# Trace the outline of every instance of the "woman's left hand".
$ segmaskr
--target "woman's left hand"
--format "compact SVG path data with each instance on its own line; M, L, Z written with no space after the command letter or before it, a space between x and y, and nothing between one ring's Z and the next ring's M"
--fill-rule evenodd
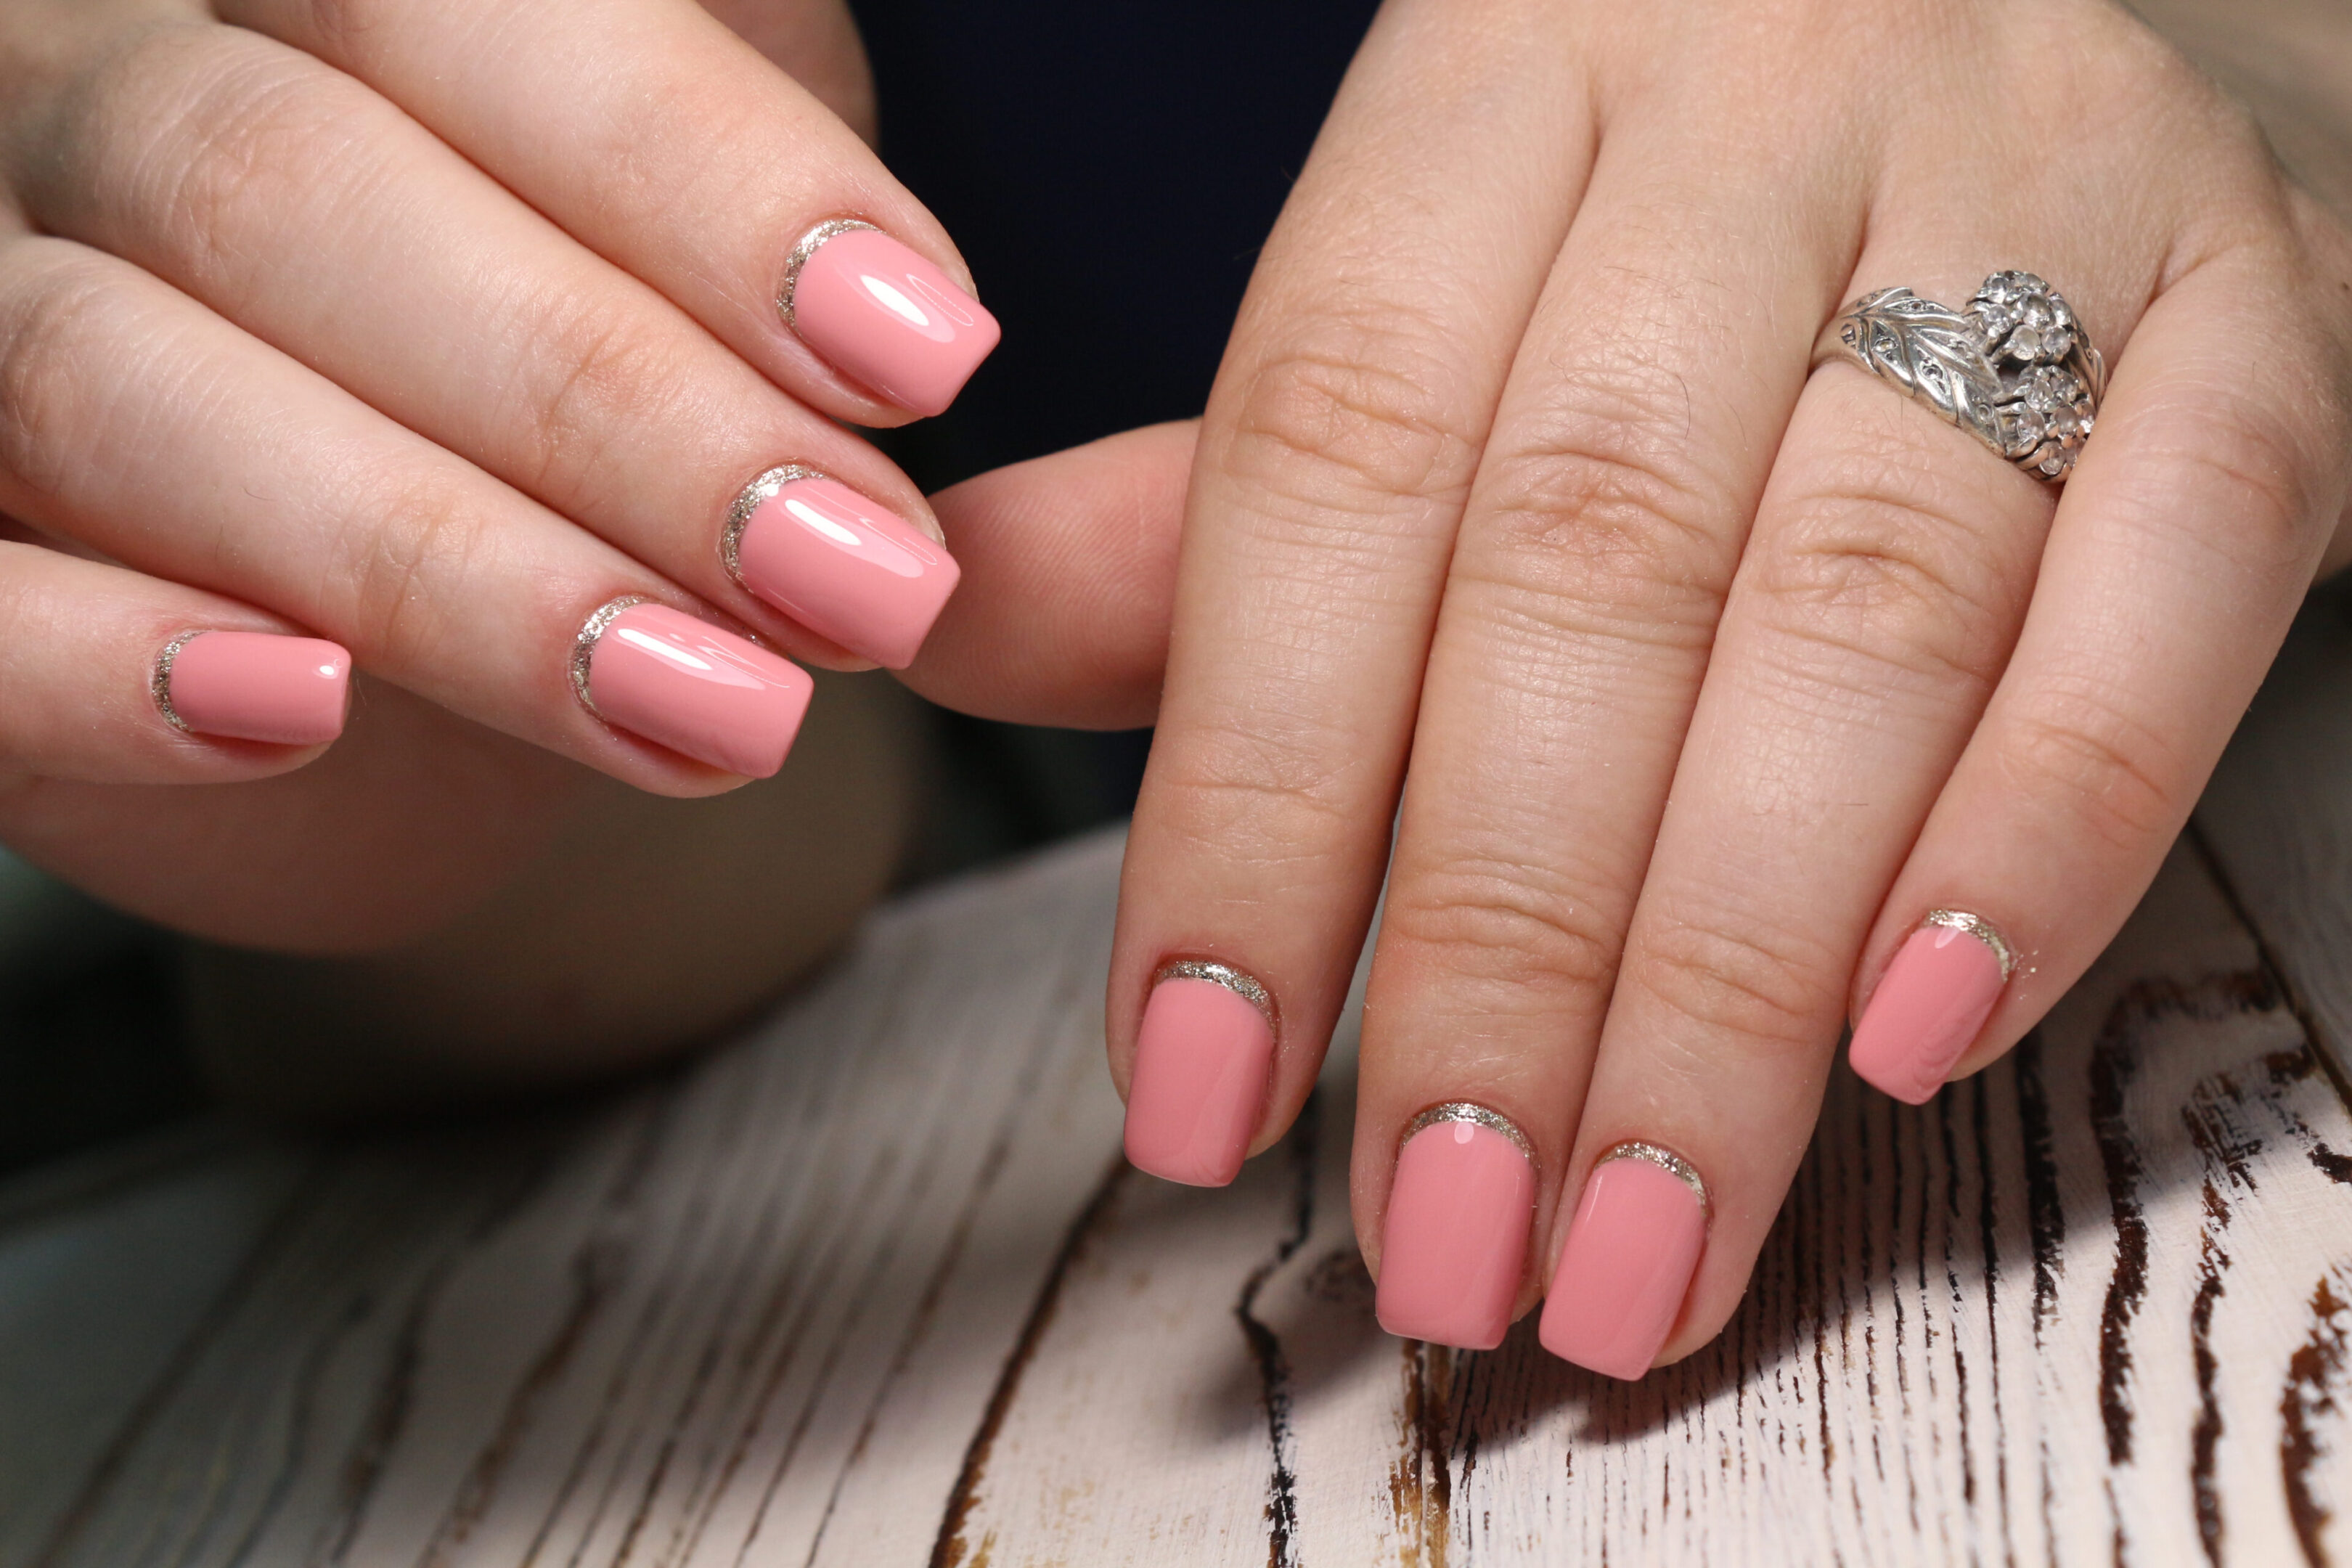
M1357 1226L1392 1331L1484 1347L1549 1289L1541 1338L1563 1357L1623 1377L1706 1342L1732 1311L1806 1143L1843 1023L1864 1077L1915 1101L2006 1051L2099 953L2152 878L2315 575L2329 567L2352 461L2352 240L2279 174L2252 122L2140 25L2105 0L1389 0L1360 51L1254 279L1205 419L1193 475L1160 729L1129 847L1108 1013L1132 1158L1166 1177L1214 1184L1281 1135L1308 1094L1387 875L1364 1029L1354 1177ZM2113 370L2088 444L2063 490L1816 343L1845 300L1898 285L1963 312L1988 273L2021 268L2054 284L2074 321L2016 279L1966 321L1881 316L1881 357L1927 363L2027 462L2074 456L2090 371L2069 342L2085 331ZM2032 375L2052 371L2006 412L1984 402Z

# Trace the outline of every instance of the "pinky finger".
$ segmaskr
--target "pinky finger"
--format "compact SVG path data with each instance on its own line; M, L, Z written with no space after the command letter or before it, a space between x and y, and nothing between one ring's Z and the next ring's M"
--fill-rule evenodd
M2192 273L2150 306L2119 368L2098 428L2060 503L2024 629L2000 685L1883 909L1859 973L1852 1065L1868 1082L1913 1103L1999 1056L2039 1020L2111 940L2155 876L2284 637L2346 500L2347 430L2325 341L2294 333L2295 296L2266 264L2221 261Z
M347 707L351 658L341 645L292 633L275 618L231 600L29 543L0 541L0 782L47 780L105 784L229 783L285 773L311 761L341 732Z

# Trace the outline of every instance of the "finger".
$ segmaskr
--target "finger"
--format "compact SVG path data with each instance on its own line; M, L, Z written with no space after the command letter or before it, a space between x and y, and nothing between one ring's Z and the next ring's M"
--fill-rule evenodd
M872 426L942 411L998 339L998 324L969 292L970 279L940 227L840 120L689 0L522 0L488 8L465 0L230 0L223 17L280 37L369 83L582 242L660 290L778 384L833 416ZM820 234L835 219L863 226Z
M348 647L360 666L464 715L660 794L708 795L780 767L809 694L805 673L732 633L666 606L694 606L693 595L406 430L135 268L66 241L36 237L0 246L0 399L12 416L0 432L0 508L47 531L78 540L137 570L256 605Z
M312 761L343 729L350 669L349 653L241 604L29 543L0 542L0 784L17 792L36 781L147 784L236 782L289 772Z
M840 665L854 656L906 665L958 579L917 489L866 444L782 393L661 296L581 247L367 88L292 48L235 28L170 29L102 68L81 95L64 155L26 171L26 203L37 226L135 261L415 431L553 508L802 656Z
M1854 366L1831 363L1816 374L1791 423L1729 602L1637 908L1569 1170L1576 1213L1563 1226L1540 1331L1554 1353L1622 1378L1713 1335L1738 1300L1814 1123L1857 953L1870 921L2000 674L2026 607L2053 503L2046 488ZM1902 278L1933 299L1966 300L1974 287L1925 262L1949 250L1945 236L1883 212L1856 272L1857 289ZM2090 329L2110 344L2122 339L2157 264L2144 280L2109 270Z
M2001 1054L2050 1008L2111 939L2154 877L2285 633L2346 501L2347 429L2340 396L2352 313L2273 258L2248 253L2204 265L2157 300L2137 331L2060 510L2023 634L1999 690L1885 902L1857 980L1853 1064L1866 1079L1915 1102ZM1940 909L1971 918L1921 925Z
M1286 1126L1307 1091L1354 966L1376 892L1446 558L1502 380L1582 184L1591 132L1582 95L1532 62L1515 30L1462 26L1454 8L1425 0L1388 5L1364 43L1254 279L1205 418L1188 508L1166 698L1129 847L1107 1011L1113 1073L1129 1100L1127 1152L1142 1168L1179 1180L1221 1184ZM1152 988L1166 963L1215 959L1223 969L1186 971Z
M1620 950L1727 590L1778 442L1804 380L1824 302L1843 282L1854 195L1818 148L1759 149L1679 120L1610 141L1517 359L1457 540L1426 679L1363 1026L1355 1163L1359 1230L1380 1279L1379 1316L1392 1333L1476 1348L1492 1347L1540 1287L1528 1253L1557 1195ZM1444 1102L1480 1106L1518 1130L1520 1150L1490 1128L1460 1147L1523 1167L1533 1211L1512 1184L1466 1180L1451 1159L1462 1125L1422 1126L1424 1108Z
M1140 428L980 476L936 495L932 501L965 572L964 582L904 679L922 696L968 713L1020 723L1117 730L1149 725L1156 713L1165 660L1182 507L1199 425L1189 421Z

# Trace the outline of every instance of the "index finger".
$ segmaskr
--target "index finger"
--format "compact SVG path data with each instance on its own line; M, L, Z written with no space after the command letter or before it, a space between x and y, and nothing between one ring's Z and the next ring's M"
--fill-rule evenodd
M269 34L363 79L591 248L661 291L777 384L833 416L875 426L942 411L999 339L998 322L970 293L970 278L940 226L841 120L690 0L513 0L489 6L461 0L224 0L222 19Z

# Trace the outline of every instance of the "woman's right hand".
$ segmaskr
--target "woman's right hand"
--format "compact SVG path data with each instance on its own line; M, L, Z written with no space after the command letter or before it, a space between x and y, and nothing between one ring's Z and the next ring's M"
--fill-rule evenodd
M214 936L299 947L377 940L199 886L125 841L217 851L220 834L331 841L301 790L265 790L268 811L224 810L215 793L89 787L255 781L304 767L340 730L351 666L404 690L386 764L431 773L421 747L503 757L474 787L344 779L310 804L381 801L388 788L443 811L485 792L526 803L572 771L515 760L532 747L664 795L707 795L779 765L808 697L806 676L730 626L818 665L908 664L959 574L917 488L842 422L885 426L943 408L996 337L946 236L838 116L690 0L228 0L210 9L175 0L13 0L0 18L0 507L21 526L0 536L0 837L116 901ZM755 7L785 36L856 43L836 0ZM630 596L647 601L582 646L592 616ZM758 479L794 466L832 478L756 490ZM528 746L458 742L478 727Z

